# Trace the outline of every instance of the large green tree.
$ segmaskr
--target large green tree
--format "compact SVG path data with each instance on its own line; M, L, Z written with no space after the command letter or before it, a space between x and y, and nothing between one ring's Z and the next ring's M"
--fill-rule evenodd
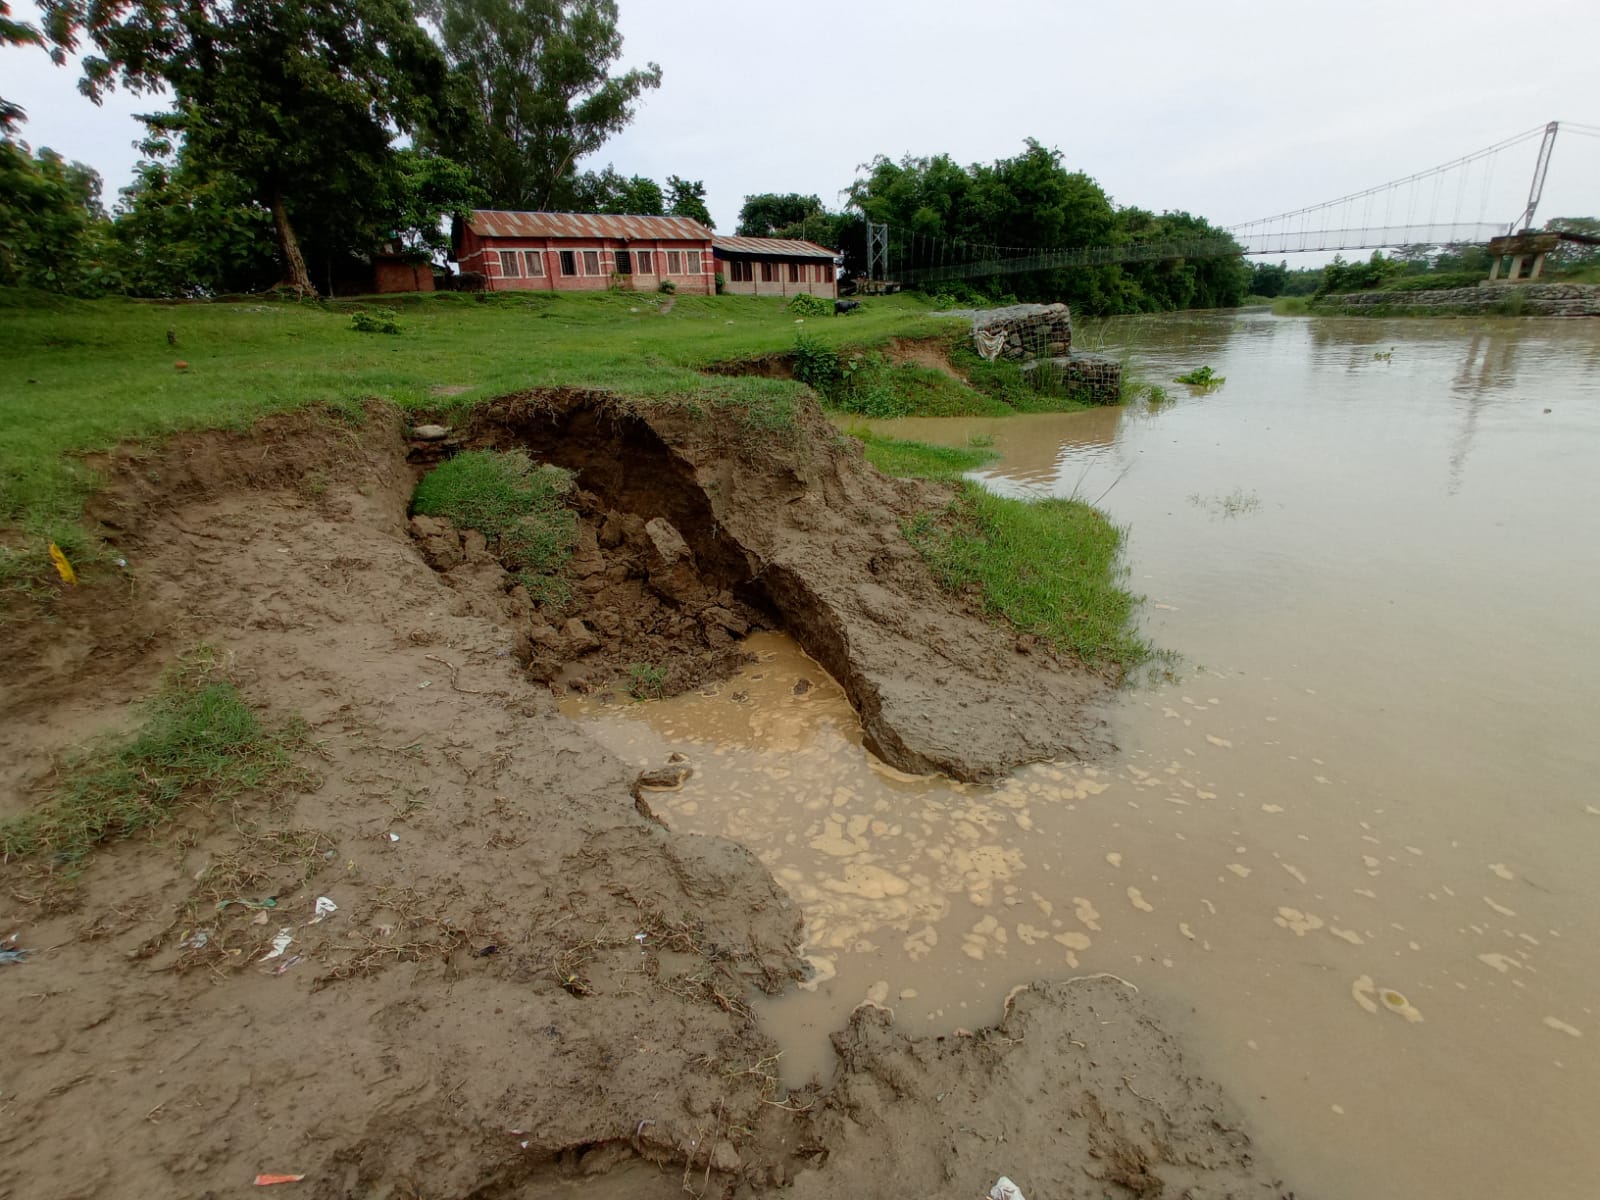
M418 24L410 0L43 0L46 32L58 49L70 50L87 41L82 89L95 100L118 84L136 92L171 91L172 108L143 118L156 136L181 142L187 164L204 177L230 175L271 215L286 286L301 294L313 293L297 230L308 227L323 247L368 250L378 210L404 192L403 163L393 144L396 135L438 120L446 67L438 48Z
M87 296L107 290L115 281L109 267L109 226L101 204L101 180L97 173L81 163L70 162L48 148L33 152L27 143L0 137L0 286L23 286Z
M824 212L822 201L816 195L761 193L746 196L740 211L735 232L736 236L757 237L773 236L775 231L795 225Z
M702 180L691 181L676 175L669 175L667 179L667 214L696 220L709 229L715 229L715 224L706 202L706 188Z
M609 165L599 172L587 171L575 177L569 190L571 210L579 212L658 216L665 215L665 198L662 188L651 179L641 176L624 177Z
M436 149L466 163L491 206L510 209L567 207L576 201L577 161L595 151L632 119L641 94L660 85L662 71L656 63L615 75L609 73L623 49L615 0L421 0L420 7L436 24L451 67L454 102L471 120L440 121L429 134Z

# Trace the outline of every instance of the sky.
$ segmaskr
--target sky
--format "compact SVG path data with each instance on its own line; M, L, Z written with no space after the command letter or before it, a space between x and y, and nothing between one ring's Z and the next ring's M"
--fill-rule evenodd
M949 0L619 0L624 49L619 69L654 61L663 67L663 86L646 95L632 124L585 164L664 180L669 173L704 181L718 229L732 232L744 195L757 192L813 192L833 208L861 165L874 157L947 153L963 164L1011 156L1029 136L1063 152L1065 166L1094 176L1118 204L1191 211L1226 226L1327 200L1448 161L1554 119L1600 126L1600 5L1591 0L1523 0L1515 6L1471 0L1346 0L1342 3L1139 0L993 0L977 5ZM56 68L37 48L0 48L0 92L29 110L20 137L100 170L109 202L132 177L138 112L151 109L151 98L114 94L98 107L78 94L73 67ZM1600 137L1559 135L1539 217L1600 214ZM1537 141L1500 156L1489 200L1491 219L1509 222L1524 207ZM28 20L31 0L20 0L13 14Z

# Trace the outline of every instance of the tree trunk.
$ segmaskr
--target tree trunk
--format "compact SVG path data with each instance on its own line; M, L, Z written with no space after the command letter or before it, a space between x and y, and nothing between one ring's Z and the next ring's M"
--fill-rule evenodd
M316 296L316 290L310 279L296 236L289 221L281 193L275 190L272 199L272 212L285 278L281 286L304 298Z

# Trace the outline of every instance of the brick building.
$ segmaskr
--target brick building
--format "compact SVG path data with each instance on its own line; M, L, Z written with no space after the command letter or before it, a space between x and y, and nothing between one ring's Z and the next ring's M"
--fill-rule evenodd
M786 297L804 293L832 299L837 297L837 253L806 240L719 236L712 239L718 269L725 278L724 291L735 294Z
M716 267L710 230L691 218L675 217L474 210L465 221L456 221L452 233L452 258L463 272L483 275L487 290L534 290L567 291L604 290L615 285L634 290L654 291L667 279L685 294L713 294Z

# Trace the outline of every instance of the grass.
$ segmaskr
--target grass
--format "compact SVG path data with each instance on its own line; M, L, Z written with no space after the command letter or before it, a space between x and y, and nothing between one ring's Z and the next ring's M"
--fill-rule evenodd
M169 673L157 694L143 705L143 724L130 736L108 740L62 765L61 781L38 809L0 821L0 860L8 861L49 854L54 868L69 878L76 876L97 846L164 825L186 806L220 802L286 781L292 774L291 752L302 736L296 727L268 728L248 706L232 683L219 675L215 657L202 647Z
M704 376L699 370L711 363L790 350L796 324L780 300L625 293L384 296L402 332L390 337L354 332L351 314L372 308L362 301L299 304L280 301L152 303L115 299L79 302L32 292L0 291L0 504L0 529L13 549L0 563L0 575L33 574L44 541L52 537L65 548L96 480L80 453L201 428L247 429L267 413L322 403L344 407L377 396L414 412L441 414L514 391L543 386L603 387L642 403L687 401L734 408L755 429L782 429L791 422L797 386L785 380ZM924 336L949 329L910 297L871 298L856 314L808 320L808 333L826 345L869 345L898 336ZM463 389L445 397L438 388Z
M865 431L850 431L863 442L868 460L887 474L954 482L957 493L944 509L915 515L903 525L903 532L943 587L952 592L976 591L988 613L1005 621L1019 631L1037 636L1086 665L1118 678L1161 655L1134 630L1134 615L1140 600L1121 585L1126 572L1119 560L1124 534L1098 509L1075 499L1018 500L999 496L959 476L993 459L992 450L951 448L877 436Z
M482 533L503 565L517 576L537 603L563 603L568 595L560 573L570 559L576 535L576 516L565 504L573 489L572 473L552 465L535 465L523 451L464 451L434 468L417 484L412 503L413 513L444 518L460 529L472 529Z
M986 360L974 351L967 336L959 335L949 341L948 352L951 364L968 379L973 389L1001 405L1001 412L1069 412L1092 407L1072 393L1053 371L1044 370L1024 371L1020 363L1006 359Z
M1203 391L1211 391L1225 383L1225 377L1216 374L1213 368L1208 365L1203 365L1183 374L1175 377L1173 381Z
M850 428L847 432L862 442L866 459L881 472L893 476L953 480L994 460L997 456L991 449L944 447L916 441L881 436L863 428Z
M943 586L954 593L974 589L981 595L985 609L1022 632L1033 634L1087 665L1119 677L1156 657L1153 647L1136 632L1133 618L1139 599L1120 585L1126 571L1118 561L1124 535L1102 512L1078 500L1054 498L1027 502L999 496L964 481L950 505L943 512L918 514L905 524L905 534Z
M633 663L628 666L628 675L629 679L628 694L637 700L662 699L666 694L668 672L665 667L651 663Z

